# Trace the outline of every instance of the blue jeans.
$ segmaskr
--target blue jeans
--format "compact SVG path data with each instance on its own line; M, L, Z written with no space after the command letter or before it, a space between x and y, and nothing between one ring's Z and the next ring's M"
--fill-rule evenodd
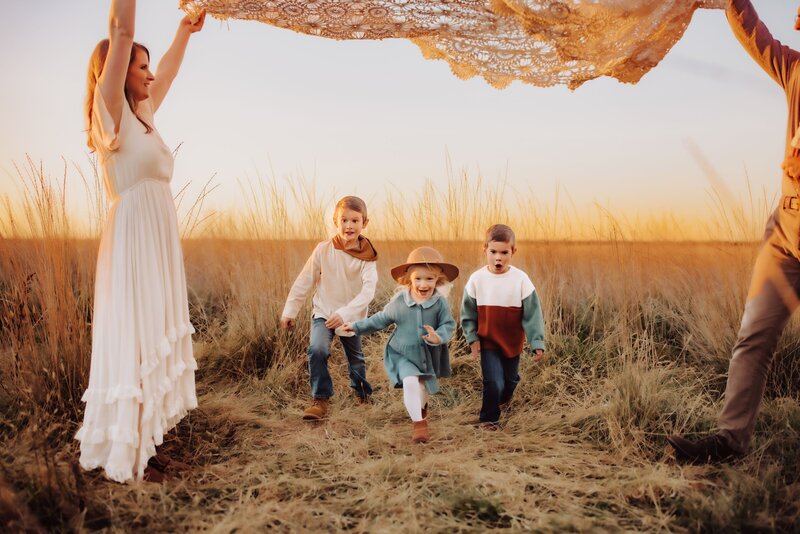
M480 416L480 422L497 423L500 417L500 405L509 402L520 380L519 372L520 356L508 358L499 350L489 350L483 349L480 354L481 358L481 367L483 378L483 398Z
M328 359L330 355L330 345L335 334L334 329L330 329L325 326L326 318L313 318L311 328L310 345L307 352L312 396L316 399L327 399L333 396L333 384L328 368ZM356 395L363 398L372 394L372 388L366 379L366 369L364 357L361 346L361 337L356 335L351 337L339 337L348 361L349 373L352 387Z

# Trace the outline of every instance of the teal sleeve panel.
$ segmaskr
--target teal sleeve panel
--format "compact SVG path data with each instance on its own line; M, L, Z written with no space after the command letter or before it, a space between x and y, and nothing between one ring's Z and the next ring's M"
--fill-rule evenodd
M460 319L462 330L468 344L472 343L479 340L478 335L478 313L477 300L469 295L465 288L463 296L460 314Z
M523 314L522 317L522 325L525 332L531 350L539 349L544 350L545 346L544 340L545 330L543 316L539 299L536 291L534 291L522 301Z

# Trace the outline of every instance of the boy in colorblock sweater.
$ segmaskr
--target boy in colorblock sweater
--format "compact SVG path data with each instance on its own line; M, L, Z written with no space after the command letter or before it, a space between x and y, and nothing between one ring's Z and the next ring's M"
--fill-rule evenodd
M483 381L483 399L480 414L480 429L496 430L499 420L501 407L509 402L520 379L518 370L526 336L535 361L540 361L544 354L544 323L539 299L532 282L525 272L512 266L511 260L516 250L514 232L509 226L497 224L487 230L484 246L487 265L472 274L465 285L461 311L461 325L473 357L480 358Z

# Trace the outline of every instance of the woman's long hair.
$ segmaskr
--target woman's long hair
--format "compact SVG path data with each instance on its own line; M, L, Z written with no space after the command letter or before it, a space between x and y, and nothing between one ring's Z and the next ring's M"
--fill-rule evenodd
M87 145L94 151L96 148L93 143L91 134L94 96L98 80L102 73L108 53L110 43L108 39L104 39L97 44L91 56L88 72L87 81L87 97L85 105L85 117L87 128ZM136 111L136 104L126 87L124 92L127 103L140 122L145 126L147 133L151 133L153 129ZM129 65L133 63L138 49L144 50L149 60L150 56L149 51L144 45L134 42L131 51Z

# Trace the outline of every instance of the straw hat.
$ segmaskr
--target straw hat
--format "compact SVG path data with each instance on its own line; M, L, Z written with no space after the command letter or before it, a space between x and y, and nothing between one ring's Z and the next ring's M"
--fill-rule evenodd
M430 265L439 267L448 281L453 281L459 275L459 269L454 265L444 262L443 257L437 250L431 247L424 246L413 250L409 255L406 262L391 269L391 275L396 281L405 274L410 266L417 265Z

